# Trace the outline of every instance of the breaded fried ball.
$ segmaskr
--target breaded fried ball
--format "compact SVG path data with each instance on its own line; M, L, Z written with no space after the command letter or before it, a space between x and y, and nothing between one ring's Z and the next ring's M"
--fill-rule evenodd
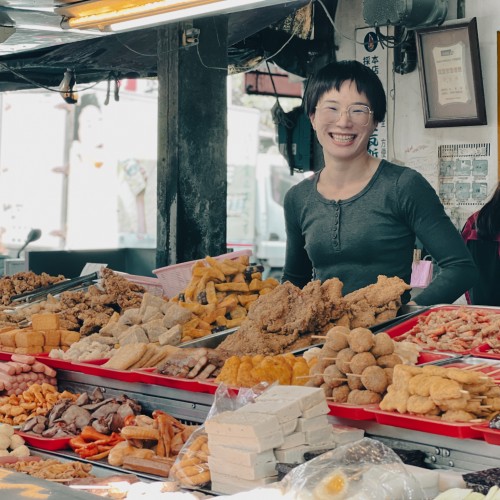
M364 389L364 387L361 381L361 377L357 376L353 376L352 374L347 374L348 386L350 390L360 389Z
M380 356L377 360L377 364L382 367L385 368L392 368L397 365L402 363L402 359L396 354L390 354L388 355Z
M321 384L320 388L323 389L326 398L330 398L332 396L332 392L333 388L328 384L326 383L322 383L324 384Z
M367 390L354 390L349 393L347 402L350 404L359 405L374 404L378 404L382 399L381 395L377 393Z
M362 372L361 381L363 386L367 389L377 393L383 393L387 389L388 383L387 376L383 368L376 366L369 366Z
M350 391L349 387L345 384L338 387L333 388L332 391L331 395L332 401L336 402L337 403L345 403L347 402Z
M325 347L328 346L334 350L339 351L345 348L349 347L348 340L348 336L350 332L348 328L341 326L333 326L326 334Z
M393 383L393 376L394 368L390 367L386 368L383 368L386 374L388 382L388 386L389 385Z
M323 373L326 368L332 364L332 361L322 359L318 357L318 361L310 368L309 375L313 375L312 376L305 385L310 386L316 387L320 387L324 382Z
M367 352L362 352L354 355L349 363L350 369L350 373L357 374L361 375L368 366L372 366L377 364L377 360L371 353Z
M370 351L373 355L377 357L394 353L394 342L390 336L385 332L381 332L374 335L374 345Z
M335 350L330 346L325 344L321 349L318 354L318 358L336 358L338 353L339 352ZM333 360L329 360L333 363L335 361Z
M351 372L350 368L349 363L353 357L356 353L350 348L346 348L338 352L336 361L334 362L339 370L344 373L348 373Z
M335 365L331 365L326 367L323 373L323 378L325 383L333 387L338 387L346 382L346 377Z
M353 329L350 333L348 338L349 346L352 350L358 353L370 351L374 345L374 335L370 330L366 328L359 327Z

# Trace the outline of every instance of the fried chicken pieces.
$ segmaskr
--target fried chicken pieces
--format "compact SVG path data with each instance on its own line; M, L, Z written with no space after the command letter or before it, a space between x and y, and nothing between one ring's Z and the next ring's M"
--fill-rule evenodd
M380 275L376 283L342 297L342 282L336 278L332 278L322 283L318 280L308 283L302 290L289 282L280 285L253 303L249 310L247 318L241 325L239 331L230 336L218 347L232 355L281 354L310 344L310 335L324 333L337 324L350 328L367 327L395 316L401 304L401 295L410 288L404 281L397 277L390 278Z

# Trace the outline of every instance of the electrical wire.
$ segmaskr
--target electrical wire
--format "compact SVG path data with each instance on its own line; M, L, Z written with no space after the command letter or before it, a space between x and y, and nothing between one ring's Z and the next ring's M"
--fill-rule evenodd
M19 78L28 82L35 86L35 87L44 89L52 92L61 93L61 90L55 88L49 87L37 82L22 74L11 68L2 62L0 62L0 67L10 72ZM75 88L74 91L79 92L85 91L95 87L95 86L109 78L109 76L97 81L93 84L89 86L82 88Z

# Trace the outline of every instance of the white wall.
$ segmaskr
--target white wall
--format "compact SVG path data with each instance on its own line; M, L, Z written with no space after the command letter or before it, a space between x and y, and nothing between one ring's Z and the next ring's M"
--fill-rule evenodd
M438 163L438 146L446 144L491 143L488 184L490 192L495 186L498 179L497 108L497 86L496 33L500 28L500 2L496 0L466 0L465 13L466 18L477 17L482 70L488 125L478 126L438 128L425 129L423 115L418 69L406 75L392 74L392 50L389 48L388 81L388 129L389 159L393 161L411 166L421 163L424 156L429 163L428 174L432 171L435 175L425 175L437 189ZM351 59L355 57L355 44L351 39L355 39L355 29L366 25L362 15L362 0L340 0L335 17L336 31L336 42L339 47L338 59ZM456 19L456 1L450 0L448 11L447 20Z

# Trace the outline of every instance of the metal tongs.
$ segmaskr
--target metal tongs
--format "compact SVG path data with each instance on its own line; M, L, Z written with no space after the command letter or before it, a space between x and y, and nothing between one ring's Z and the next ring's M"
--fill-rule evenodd
M91 283L100 277L98 271L90 274L71 279L45 287L26 292L12 296L10 301L11 303L23 301L30 303L45 298L50 294L55 295L65 291Z

